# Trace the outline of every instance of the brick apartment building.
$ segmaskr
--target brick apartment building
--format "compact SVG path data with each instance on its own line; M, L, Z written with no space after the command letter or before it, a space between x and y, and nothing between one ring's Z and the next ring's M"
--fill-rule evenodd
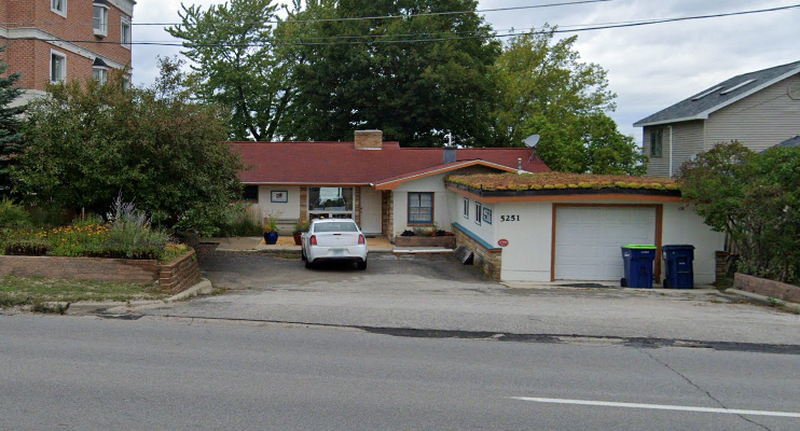
M43 94L48 83L70 80L98 79L102 82L106 80L111 69L121 69L131 64L131 41L132 29L131 22L135 0L0 0L0 46L6 46L6 51L0 54L9 67L7 73L20 72L19 86L25 89L24 100Z

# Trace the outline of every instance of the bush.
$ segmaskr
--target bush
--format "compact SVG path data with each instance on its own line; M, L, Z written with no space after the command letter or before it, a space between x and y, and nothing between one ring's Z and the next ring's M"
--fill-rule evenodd
M240 236L259 236L263 233L261 225L252 212L251 214L250 204L238 203L233 203L228 206L224 212L222 221L215 228L213 236L229 237Z
M47 255L50 251L50 246L48 242L42 239L30 239L26 240L12 240L4 243L3 248L4 254L9 255L42 256Z
M18 228L30 225L31 220L28 212L21 206L15 204L9 199L0 200L0 228Z
M698 212L711 227L728 235L731 245L731 250L739 254L737 265L739 271L756 276L789 283L800 283L800 180L800 148L786 148L774 147L761 153L754 153L737 142L718 145L683 165L681 169L681 188L683 196L694 201Z

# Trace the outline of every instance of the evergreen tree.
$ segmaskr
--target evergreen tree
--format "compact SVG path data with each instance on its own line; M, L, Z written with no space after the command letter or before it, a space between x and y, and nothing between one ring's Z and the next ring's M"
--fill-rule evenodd
M19 117L24 111L24 106L11 106L13 102L21 95L22 90L15 85L20 76L17 72L4 77L8 66L0 59L0 196L9 195L11 187L9 168L16 154L21 151L22 143L22 137L19 126ZM6 47L0 47L0 52L4 51Z

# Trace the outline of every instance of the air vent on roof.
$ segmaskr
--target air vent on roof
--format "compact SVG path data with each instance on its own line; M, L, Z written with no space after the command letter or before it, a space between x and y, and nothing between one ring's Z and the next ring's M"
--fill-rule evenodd
M726 90L721 92L720 94L723 95L730 93L751 83L755 81L757 79L749 79Z
M704 97L716 92L717 91L723 88L722 86L718 86L714 88L700 94L691 99L693 100L691 101L696 101L701 99Z

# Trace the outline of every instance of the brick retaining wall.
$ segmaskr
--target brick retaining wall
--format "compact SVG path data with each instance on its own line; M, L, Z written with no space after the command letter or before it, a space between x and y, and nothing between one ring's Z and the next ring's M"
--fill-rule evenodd
M23 277L38 277L58 279L74 279L144 283L156 281L161 285L173 292L178 292L192 286L199 281L200 273L194 250L168 263L160 264L157 260L143 259L123 259L47 256L0 256L0 276L11 275Z
M468 234L461 230L458 226L454 225L455 238L457 247L463 245L474 253L474 265L479 266L486 275L493 280L499 281L501 273L502 259L501 249L489 249L472 238Z
M740 273L736 272L734 276L733 288L783 300L796 303L800 303L800 286L793 285Z
M182 291L192 286L198 282L200 278L200 271L195 252L192 251L167 263L159 265L158 280L160 285L174 293Z

